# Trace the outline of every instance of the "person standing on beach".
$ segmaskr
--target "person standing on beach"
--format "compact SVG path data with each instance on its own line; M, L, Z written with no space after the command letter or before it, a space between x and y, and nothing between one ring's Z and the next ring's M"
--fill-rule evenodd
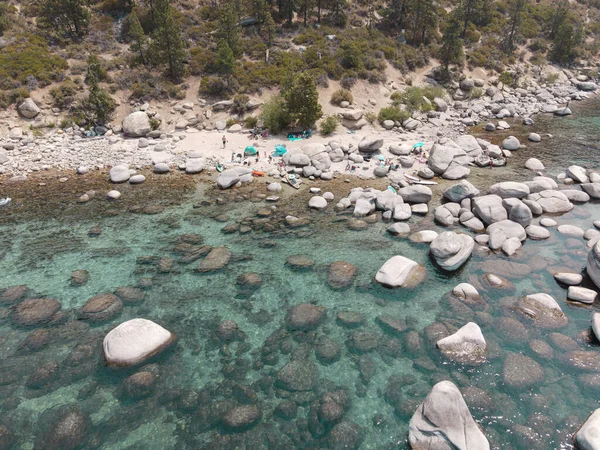
M226 148L227 140L226 136L224 135L222 136L223 148Z

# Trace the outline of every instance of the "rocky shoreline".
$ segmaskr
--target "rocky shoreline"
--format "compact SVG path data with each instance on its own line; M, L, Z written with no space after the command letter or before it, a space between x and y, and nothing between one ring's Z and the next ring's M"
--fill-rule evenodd
M225 120L212 120L213 112L227 110L228 102L219 102L211 106L189 103L172 105L170 118L161 118L148 104L140 105L122 123L109 128L101 127L94 131L103 136L85 137L90 133L78 128L53 129L38 137L35 132L41 119L27 109L29 120L21 125L11 126L8 135L0 137L0 174L18 179L33 173L52 169L88 171L123 165L136 170L151 167L163 172L175 168L194 173L210 168L218 161L230 165L230 154L242 152L245 145L256 144L260 154L266 144L258 166L268 172L276 166L268 163L265 152L272 153L276 144L285 144L292 149L297 146L283 137L272 137L265 143L248 141L240 137L241 128L238 124L227 127ZM578 75L565 70L565 81L546 86L530 81L527 89L488 85L482 80L466 78L451 86L448 99L437 98L432 102L432 110L426 113L416 112L403 123L385 122L383 128L371 126L365 119L366 111L352 104L337 110L344 127L356 134L349 137L340 132L328 139L315 136L309 143L334 141L351 149L339 155L330 154L332 162L342 162L334 170L342 170L349 161L367 178L372 178L375 166L365 163L364 157L373 151L374 146L361 148L360 141L370 135L372 140L384 139L377 149L386 157L406 156L399 146L404 143L411 145L419 141L425 142L427 150L441 139L457 139L468 131L468 127L482 125L488 131L509 128L506 119L522 119L525 124L533 124L532 116L539 113L567 115L572 111L566 106L571 101L585 100L598 86L585 75ZM235 143L225 151L220 151L223 133ZM483 92L482 98L470 98L470 93L476 88ZM161 123L159 129L153 131L153 123ZM409 160L403 162L408 168Z

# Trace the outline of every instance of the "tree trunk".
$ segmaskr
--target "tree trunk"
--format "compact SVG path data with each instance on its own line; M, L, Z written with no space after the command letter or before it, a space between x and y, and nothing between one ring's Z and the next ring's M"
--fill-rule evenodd
M321 6L322 0L318 0L317 3L317 21L320 25L321 19Z

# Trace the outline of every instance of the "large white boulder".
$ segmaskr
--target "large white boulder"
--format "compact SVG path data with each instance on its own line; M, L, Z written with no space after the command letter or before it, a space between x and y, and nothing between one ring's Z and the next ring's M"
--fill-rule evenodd
M434 172L439 175L443 175L447 172L452 172L452 170L458 167L465 169L471 159L464 150L457 146L441 145L437 144L432 147L428 161L428 167Z
M470 157L474 158L478 156L482 153L482 149L477 140L474 136L468 135L461 135L455 140L456 144L466 152Z
M373 135L369 135L364 137L360 142L358 146L360 153L372 153L380 149L383 145L383 138L378 136Z
M476 197L472 199L473 205L473 213L479 217L485 224L489 224L507 219L508 215L506 210L503 205L502 198L496 195L488 195L480 197Z
M577 449L580 450L600 450L600 408L594 411L586 420L584 423L574 435L573 440Z
M470 256L473 250L475 242L471 236L464 234L459 234L449 231L440 234L430 245L430 251L437 264L444 269L448 271L452 271L456 270L465 263Z
M423 402L418 407L409 424L409 444L413 450L449 450L453 449L468 450L490 450L489 443L477 424L472 417L459 389L451 381L442 381L434 386Z
M431 201L432 197L432 192L430 188L426 186L420 185L413 185L405 187L398 189L398 195L402 198L404 202L411 203L427 203Z
M40 113L40 109L34 101L30 98L26 98L18 107L18 111L21 116L27 119L32 119L36 117Z
M228 169L219 174L217 178L217 184L219 188L224 189L230 188L236 184L241 181L241 178L251 173L251 168L243 167L233 167L235 168Z
M122 123L123 132L130 137L144 137L152 130L149 118L146 112L142 111L137 111L132 113L125 117Z
M572 210L574 206L562 192L551 190L545 190L528 196L528 199L535 201L540 205L544 213L564 213Z
M436 345L441 350L444 355L453 360L464 363L476 364L483 363L486 358L486 353L487 345L483 335L479 326L473 322L469 322L455 333L442 339L437 341Z
M321 210L326 208L327 206L327 201L324 197L320 196L314 196L310 199L308 204L309 208L314 209Z
M204 169L204 159L202 158L189 158L186 162L185 167L186 165L185 172L188 174L196 174L202 172Z
M159 325L149 320L141 318L135 318L119 325L108 333L105 337L103 343L104 358L108 365L125 367L140 364L167 348L175 339L175 335Z
M377 282L386 287L390 288L407 287L411 288L419 284L426 277L426 269L421 265L410 259L400 255L396 255L386 261L376 274L375 278Z
M128 165L122 164L124 165L118 165L111 168L109 174L111 182L116 183L121 183L125 182L129 180L131 175L129 169Z
M490 194L497 195L502 198L521 198L525 197L530 194L530 189L526 184L522 183L508 181L494 184L489 189Z

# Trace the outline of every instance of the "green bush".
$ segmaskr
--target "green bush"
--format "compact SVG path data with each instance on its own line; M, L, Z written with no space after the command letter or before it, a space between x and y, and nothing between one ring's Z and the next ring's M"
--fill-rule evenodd
M19 103L24 99L29 97L29 92L24 88L17 88L19 89L14 89L6 91L0 91L0 109L7 109L10 105Z
M262 109L261 116L265 125L273 134L277 134L286 128L290 122L291 118L284 99L282 96L278 95L273 97L263 105Z
M152 130L157 130L160 126L161 122L157 119L153 117L149 119L150 125Z
M470 94L470 98L475 99L481 98L483 96L484 92L482 88L478 87L474 87L471 91Z
M368 123L372 125L377 119L377 115L371 112L368 112L363 116Z
M41 37L30 34L19 35L11 44L3 48L0 54L0 89L5 90L14 88L26 84L28 77L34 76L41 88L59 79L68 67L67 61L49 50L47 42Z
M351 105L353 102L353 97L352 93L348 90L342 88L332 93L331 99L330 102L337 105L341 104L342 101L346 101L350 103Z
M398 106L391 106L389 107L385 107L380 110L377 118L381 124L386 120L391 120L395 122L399 122L401 123L411 117L410 113L408 111L400 109Z
M230 110L235 114L242 116L249 110L249 103L250 99L248 95L244 94L236 94L233 99L233 104Z
M325 136L331 135L336 129L339 123L339 121L337 117L333 116L327 116L320 124L320 128L319 130L322 135Z
M424 112L431 110L430 103L425 100L426 98L430 101L437 97L444 98L446 95L445 90L439 86L430 86L422 87L410 86L403 92L396 91L390 96L395 106L401 105L401 104L405 105L408 111L416 111L420 110Z
M216 77L211 76L209 77L203 77L200 82L199 93L200 95L221 96L228 91L228 87L226 83L222 78Z
M258 118L254 116L249 116L244 119L244 127L248 129L252 129L256 127L258 123Z
M68 77L65 81L58 86L54 87L50 90L50 94L53 100L53 106L57 107L61 109L65 109L69 107L73 102L77 93L81 89L72 79Z
M514 78L513 77L509 72L505 71L500 74L498 79L503 85L508 86L512 86L514 82Z
M356 77L352 75L344 75L341 80L340 84L344 89L348 90L352 88L355 85L356 81Z
M238 121L236 119L232 118L228 118L226 122L226 127L228 128L238 123Z
M545 81L546 83L551 85L555 83L560 77L561 76L557 73L550 73L545 76Z

